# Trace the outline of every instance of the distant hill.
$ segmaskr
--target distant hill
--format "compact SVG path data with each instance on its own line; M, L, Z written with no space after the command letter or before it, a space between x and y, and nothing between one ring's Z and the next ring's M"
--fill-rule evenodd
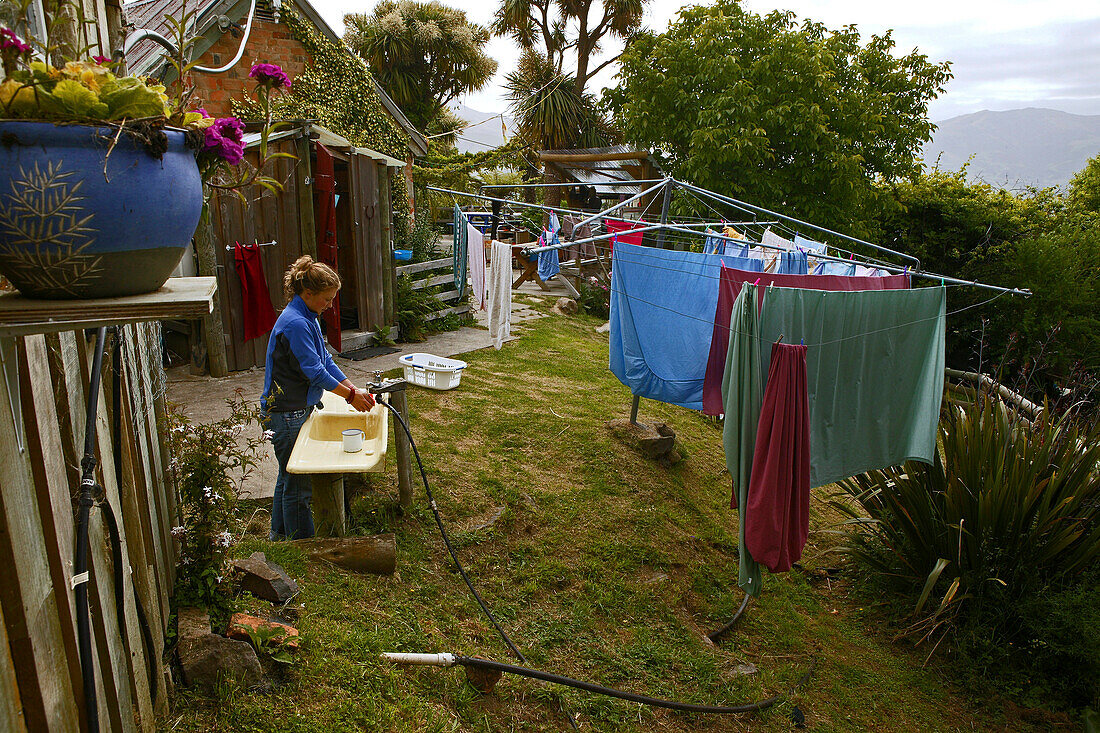
M967 169L968 178L1011 188L1032 185L1041 187L1067 184L1074 174L1082 169L1089 158L1100 155L1100 115L1078 115L1049 109L1027 108L1005 111L984 111L955 117L939 122L932 141L925 146L924 155L928 168L936 165L938 155L940 170L957 170L974 156Z
M499 114L482 112L461 104L453 107L455 114L469 123L482 123L459 132L459 137L456 141L456 146L460 152L479 152L502 145L505 139ZM504 114L504 123L507 127L509 137L513 134L514 130L512 118Z

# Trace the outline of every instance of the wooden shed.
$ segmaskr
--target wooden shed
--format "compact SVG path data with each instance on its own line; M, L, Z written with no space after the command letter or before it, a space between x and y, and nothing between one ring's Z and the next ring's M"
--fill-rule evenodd
M326 323L328 340L343 351L366 345L382 327L396 335L394 308L395 277L391 241L390 169L404 167L404 162L369 149L352 146L348 140L307 121L300 121L270 137L271 150L297 156L275 159L266 172L283 187L275 193L256 184L243 190L243 198L232 192L217 192L211 199L211 229L208 236L213 261L204 263L203 250L208 246L206 236L197 236L198 274L217 276L219 301L205 346L209 352L211 373L217 375L218 343L223 344L226 369L232 371L264 366L268 334L245 340L241 273L236 268L234 249L237 244L258 244L269 297L276 312L286 305L281 285L286 268L305 253L319 260L327 259L318 250L322 188L317 185L317 148L322 145L334 160L336 257L332 261L343 282L340 297L340 322ZM254 164L259 160L259 134L249 134L246 158ZM169 326L188 331L190 326L175 323Z

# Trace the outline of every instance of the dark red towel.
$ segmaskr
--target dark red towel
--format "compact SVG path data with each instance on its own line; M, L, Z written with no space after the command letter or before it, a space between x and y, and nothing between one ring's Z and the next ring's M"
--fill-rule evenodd
M254 244L243 245L236 241L234 251L236 269L241 285L243 313L243 340L247 341L270 332L278 317L272 305L262 265L260 247Z
M761 304L767 285L829 291L848 291L906 289L910 287L909 275L901 275L881 277L866 277L763 273L740 270L722 265L719 286L719 293L710 348L703 386L703 413L710 415L718 415L725 412L721 391L723 374L729 346L729 325L733 304L744 282L759 283L758 294Z
M775 343L772 348L772 356L758 426L751 474L744 513L746 546L753 559L773 572L785 572L799 560L808 535L808 519L810 488L810 436L806 362L806 346Z
M316 218L318 254L321 261L338 273L338 246L336 234L336 209L334 165L333 157L321 143L315 143L317 163L315 178L315 188L317 200ZM320 314L325 324L325 333L328 341L337 352L341 349L340 310L339 293L330 307Z
M629 233L632 230L645 224L643 223L628 222L615 219L605 219L604 224L608 233L619 233L615 239L620 242L635 245L642 245L643 241L643 232Z

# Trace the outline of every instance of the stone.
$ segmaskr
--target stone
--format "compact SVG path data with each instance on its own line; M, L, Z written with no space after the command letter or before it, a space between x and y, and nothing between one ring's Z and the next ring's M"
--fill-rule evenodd
M287 602L299 592L299 585L288 576L282 567L268 560L262 552L255 552L249 558L232 561L232 566L241 573L240 588L259 598L280 605Z
M232 679L248 689L262 682L263 674L259 660L251 644L208 633L204 636L190 641L184 645L181 639L178 649L184 680L187 685L212 689L220 679Z
M597 333L604 334L608 334L610 331L610 321L599 326L595 329Z
M177 615L178 639L180 645L197 640L212 633L209 615L205 609L193 607L183 607L178 610Z
M496 683L502 678L502 671L480 667L464 666L464 670L468 681L472 687L482 694L490 694L493 690Z
M297 650L299 646L299 633L297 629L290 625L242 613L235 613L229 620L226 634L229 638L244 641L251 641L249 631L256 632L272 632L272 639L277 640L288 649Z
M675 450L675 433L668 425L661 423L650 425L639 423L635 424L626 419L607 421L607 426L617 438L640 452L646 457L657 461L663 467L668 467L682 460L681 454Z
M565 297L560 297L551 310L555 313L563 315L572 315L577 313L578 309L578 305L576 301L571 298Z

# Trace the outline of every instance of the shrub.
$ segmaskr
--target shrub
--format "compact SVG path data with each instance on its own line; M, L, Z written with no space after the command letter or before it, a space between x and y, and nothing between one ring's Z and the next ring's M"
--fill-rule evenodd
M172 456L170 467L179 490L179 515L181 523L172 530L172 536L181 544L175 591L177 606L205 606L217 614L226 612L228 599L221 591L225 570L225 558L232 539L231 529L238 489L258 461L263 438L244 434L246 426L259 418L256 407L246 402L239 389L236 398L228 399L229 415L220 421L195 424L174 405L170 406L168 440Z
M441 246L441 233L439 229L435 228L426 216L420 216L412 224L406 215L398 213L393 219L395 249L412 250L411 263L423 262L440 258L446 255Z
M1065 660L1085 657L1100 644L1098 625L1085 629L1076 610L1088 577L1095 577L1100 550L1100 423L1081 419L1071 412L1057 417L1048 411L1031 424L985 391L966 404L949 402L940 425L941 450L932 466L916 463L871 472L840 483L842 491L832 503L850 516L848 553L914 601L910 625L901 633L923 640L938 634L952 633L960 653L978 674L1004 678L1005 670L1043 670L1058 677L1043 683L1053 691L1064 693L1063 704L1081 705L1098 692L1097 674L1088 683L1078 679L1082 665L1065 666Z
M577 289L579 294L577 302L583 312L605 319L609 318L610 306L610 289L595 276L584 279L577 279Z
M401 339L406 342L423 341L431 331L426 320L427 316L446 307L436 296L434 288L413 289L413 280L407 275L400 275L397 280L397 286L395 296L395 316L399 326Z

